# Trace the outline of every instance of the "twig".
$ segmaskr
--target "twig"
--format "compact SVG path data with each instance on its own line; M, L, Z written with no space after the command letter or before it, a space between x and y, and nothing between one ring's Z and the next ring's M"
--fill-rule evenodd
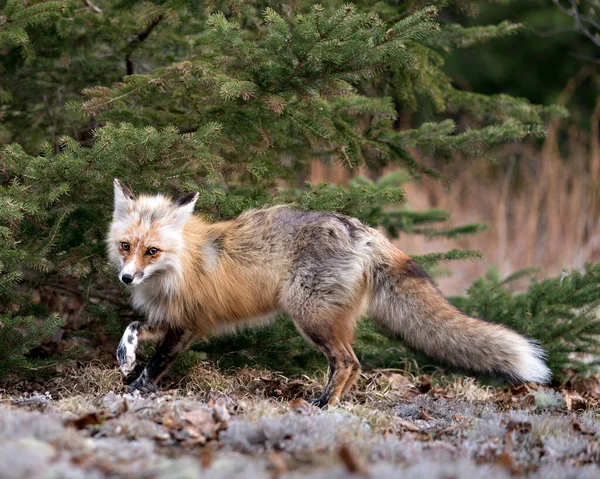
M90 0L84 0L84 3L94 12L99 14L103 14L104 13L102 9L97 6Z
M131 60L131 56L135 50L151 33L154 29L160 22L163 18L163 13L157 17L141 32L129 43L126 49L126 75L134 75L134 68L133 63Z
M600 35L592 33L586 25L589 25L596 29L600 30L600 24L587 16L584 16L579 12L577 2L574 0L568 0L571 6L571 10L566 8L560 3L560 0L552 0L552 1L560 11L574 20L577 27L577 31L592 41L595 45L600 47Z

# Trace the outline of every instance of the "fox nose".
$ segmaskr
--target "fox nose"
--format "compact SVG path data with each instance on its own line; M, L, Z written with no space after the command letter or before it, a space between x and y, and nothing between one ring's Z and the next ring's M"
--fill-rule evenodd
M121 277L122 282L126 284L129 284L133 282L133 275L129 274L123 274Z

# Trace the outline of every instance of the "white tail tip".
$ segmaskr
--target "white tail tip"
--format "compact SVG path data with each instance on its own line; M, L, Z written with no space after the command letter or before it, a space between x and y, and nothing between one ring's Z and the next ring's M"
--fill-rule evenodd
M545 351L536 343L523 338L524 344L519 345L519 355L520 359L516 372L520 380L527 382L533 382L543 384L548 383L552 377L552 373L545 362Z

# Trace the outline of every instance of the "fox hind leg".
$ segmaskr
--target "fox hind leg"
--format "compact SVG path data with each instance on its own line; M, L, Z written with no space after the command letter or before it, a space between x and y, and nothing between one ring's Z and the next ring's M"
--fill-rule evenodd
M346 351L350 356L352 358L351 371L348 377L340 395L340 398L342 398L349 392L352 387L356 382L360 376L361 368L360 363L353 350L351 344L346 344Z
M325 354L329 364L329 378L321 396L311 401L321 408L336 404L352 387L360 373L360 364L354 353L351 344L355 320L355 318L346 318L341 322L323 322L315 324L306 323L302 321L295 321L296 327Z
M322 408L330 405L334 405L348 392L355 382L360 370L360 364L356 358L349 344L337 343L321 343L320 348L325 354L329 363L329 378L321 396L312 400L313 403Z

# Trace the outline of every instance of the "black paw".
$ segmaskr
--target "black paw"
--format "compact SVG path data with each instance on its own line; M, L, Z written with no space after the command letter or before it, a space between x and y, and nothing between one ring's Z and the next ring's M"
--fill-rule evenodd
M328 403L327 399L322 396L321 397L315 398L310 398L308 402L312 405L316 406L322 409L324 409L327 407Z
M137 379L127 386L127 389L131 392L138 391L143 394L147 394L149 393L156 392L158 389L155 383L151 380L143 373L137 378Z

